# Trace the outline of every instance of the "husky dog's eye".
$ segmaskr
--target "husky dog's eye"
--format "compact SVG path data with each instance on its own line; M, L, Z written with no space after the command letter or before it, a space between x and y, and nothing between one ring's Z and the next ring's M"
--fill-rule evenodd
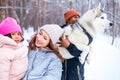
M104 19L104 17L101 17L101 19Z

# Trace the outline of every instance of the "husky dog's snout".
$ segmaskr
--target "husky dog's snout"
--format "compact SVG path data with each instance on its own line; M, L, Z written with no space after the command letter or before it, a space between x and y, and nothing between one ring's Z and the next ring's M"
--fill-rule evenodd
M109 23L110 26L114 25L112 24L114 23Z

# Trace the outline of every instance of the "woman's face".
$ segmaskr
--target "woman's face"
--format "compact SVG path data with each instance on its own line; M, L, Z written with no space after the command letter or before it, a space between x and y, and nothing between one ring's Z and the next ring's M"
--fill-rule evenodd
M20 43L22 40L23 39L20 33L18 32L13 32L12 34L11 32L11 37L16 43Z
M36 36L35 46L36 45L38 47L44 48L47 47L50 42L50 38L48 34L43 30L41 30Z

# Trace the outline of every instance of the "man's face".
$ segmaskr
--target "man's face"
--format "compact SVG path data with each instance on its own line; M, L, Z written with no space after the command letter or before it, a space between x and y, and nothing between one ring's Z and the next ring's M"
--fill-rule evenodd
M68 21L68 24L73 24L77 22L79 18L79 16L77 15L72 16Z

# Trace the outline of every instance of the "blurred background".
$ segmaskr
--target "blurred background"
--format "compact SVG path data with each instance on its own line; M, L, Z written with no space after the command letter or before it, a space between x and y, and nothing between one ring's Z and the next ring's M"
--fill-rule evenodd
M119 65L120 59L120 0L0 0L0 22L5 18L9 16L15 18L22 28L24 33L24 39L25 37L28 41L31 37L31 35L39 30L40 27L46 24L54 23L56 24L63 25L64 23L64 18L63 14L68 10L73 9L75 9L79 11L81 16L87 11L90 9L97 7L99 3L101 3L103 11L108 14L108 18L114 25L104 32L104 36L96 38L93 45L94 49L91 63L85 65L85 80L120 80L120 63Z
M88 10L92 8L97 7L98 4L101 3L103 11L107 13L108 15L108 19L112 21L114 25L107 30L106 29L105 34L110 35L112 37L111 42L111 44L114 44L116 38L119 37L120 37L120 17L120 0L0 0L0 21L2 20L8 16L10 16L16 19L23 29L28 30L29 27L31 27L35 30L34 31L38 30L39 27L45 24L51 23L60 24L58 25L63 25L64 23L64 18L63 16L64 12L70 9L75 9L79 11L81 15L81 16Z

